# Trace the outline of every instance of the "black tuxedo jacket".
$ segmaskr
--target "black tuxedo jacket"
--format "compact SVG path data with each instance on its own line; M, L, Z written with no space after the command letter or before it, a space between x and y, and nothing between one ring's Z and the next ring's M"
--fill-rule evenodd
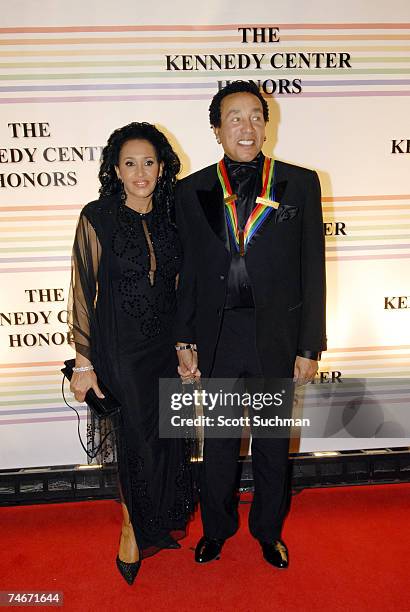
M319 181L316 172L275 160L275 198L280 204L277 210L272 212L249 244L245 254L246 264L253 291L255 307L257 350L265 376L292 377L295 358L299 351L322 351L326 349L325 321L325 269L324 238ZM179 276L178 297L178 310L175 337L179 342L196 342L198 347L199 368L204 376L209 376L216 348L223 313L230 262L229 240L222 192L215 163L178 182L176 193L176 218L184 253L183 265Z

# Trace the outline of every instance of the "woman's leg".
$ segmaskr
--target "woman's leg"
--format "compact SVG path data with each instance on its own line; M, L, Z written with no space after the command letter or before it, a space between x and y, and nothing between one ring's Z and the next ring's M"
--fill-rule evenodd
M130 519L127 507L123 500L121 503L123 514L123 520L118 555L120 560L126 563L133 563L139 560L139 550L136 541L133 528Z

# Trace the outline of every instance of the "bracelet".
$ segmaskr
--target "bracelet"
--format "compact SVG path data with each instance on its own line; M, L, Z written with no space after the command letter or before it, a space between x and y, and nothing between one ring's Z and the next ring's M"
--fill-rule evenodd
M179 351L184 350L189 350L197 351L197 349L196 344L187 344L183 345L179 345L181 346L176 345L175 348L175 350Z
M73 372L82 372L93 371L94 369L94 367L91 363L89 366L73 367Z

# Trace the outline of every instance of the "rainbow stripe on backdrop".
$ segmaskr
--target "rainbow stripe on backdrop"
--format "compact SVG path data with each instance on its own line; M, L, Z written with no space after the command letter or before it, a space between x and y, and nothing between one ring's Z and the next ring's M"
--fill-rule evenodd
M164 69L164 54L243 52L243 45L238 43L238 26L247 24L121 25L17 26L0 28L0 103L7 105L24 104L41 107L46 103L62 103L182 100L209 100L215 89L216 73L168 72ZM369 23L340 23L279 23L282 52L347 51L352 52L352 69L346 72L339 70L275 70L276 77L302 77L303 93L285 97L289 105L305 97L347 97L410 96L410 23L377 22ZM327 263L333 264L343 261L397 260L410 258L410 193L358 193L353 191L347 195L331 194L322 198L325 223L335 221L342 215L350 230L341 242L334 235L326 238ZM83 202L55 203L46 204L42 201L7 201L5 196L0 211L0 274L59 272L68 274L75 224ZM266 45L249 43L247 53L266 53ZM272 70L247 72L251 78L272 78ZM241 72L217 73L222 78L241 78Z
M0 426L19 425L30 425L40 423L76 422L77 417L61 400L61 361L10 363L0 363ZM410 345L399 345L395 346L356 346L331 348L323 354L320 367L320 371L342 370L345 378L361 378L382 379L397 378L403 378L403 394L389 394L388 399L400 403L408 402L408 382L410 367ZM86 412L84 406L78 406L82 420L86 420Z
M227 223L238 251L243 256L246 248L256 232L267 218L272 211L274 207L268 204L258 203L253 210L247 221L244 229L242 233L243 237L243 245L241 242L241 232L238 225L238 220L235 199L236 196L233 194L224 160L222 159L217 166L218 177L223 191ZM262 178L262 190L259 198L270 200L273 205L274 201L274 160L269 157L265 157Z
M360 261L410 259L409 231L410 227L410 194L381 194L362 195L322 196L324 222L336 221L341 215L348 226L349 234L340 243L337 236L326 236L326 262L334 264L343 261ZM81 207L81 203L44 205L42 201L31 204L1 205L0 213L0 274L59 272L70 273L70 256L75 227Z
M74 102L105 102L153 100L208 100L215 87L215 73L200 72L166 71L164 63L165 54L197 54L240 53L244 50L238 35L239 23L206 25L143 25L24 27L0 28L0 104L34 104ZM337 69L278 69L273 72L279 78L292 76L303 78L303 91L297 95L287 96L288 100L296 101L308 97L361 97L410 96L410 23L284 23L278 25L281 32L280 52L352 52L352 68L348 71ZM246 70L248 78L272 79L272 69L268 66L261 70ZM241 78L241 70L220 70L217 75L222 79ZM248 43L247 53L266 53L266 44Z

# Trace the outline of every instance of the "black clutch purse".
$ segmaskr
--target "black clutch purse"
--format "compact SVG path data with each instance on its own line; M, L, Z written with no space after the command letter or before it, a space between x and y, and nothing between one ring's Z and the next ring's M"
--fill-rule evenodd
M112 417L118 413L120 408L120 403L100 380L98 380L98 384L105 397L102 399L96 395L93 389L90 389L86 394L85 401L95 417L99 420L106 418ZM69 359L64 362L64 367L60 370L66 378L70 381L73 374L73 368L75 365L75 359ZM63 388L63 398L64 396L64 386ZM63 386L64 384L64 377L63 379Z

